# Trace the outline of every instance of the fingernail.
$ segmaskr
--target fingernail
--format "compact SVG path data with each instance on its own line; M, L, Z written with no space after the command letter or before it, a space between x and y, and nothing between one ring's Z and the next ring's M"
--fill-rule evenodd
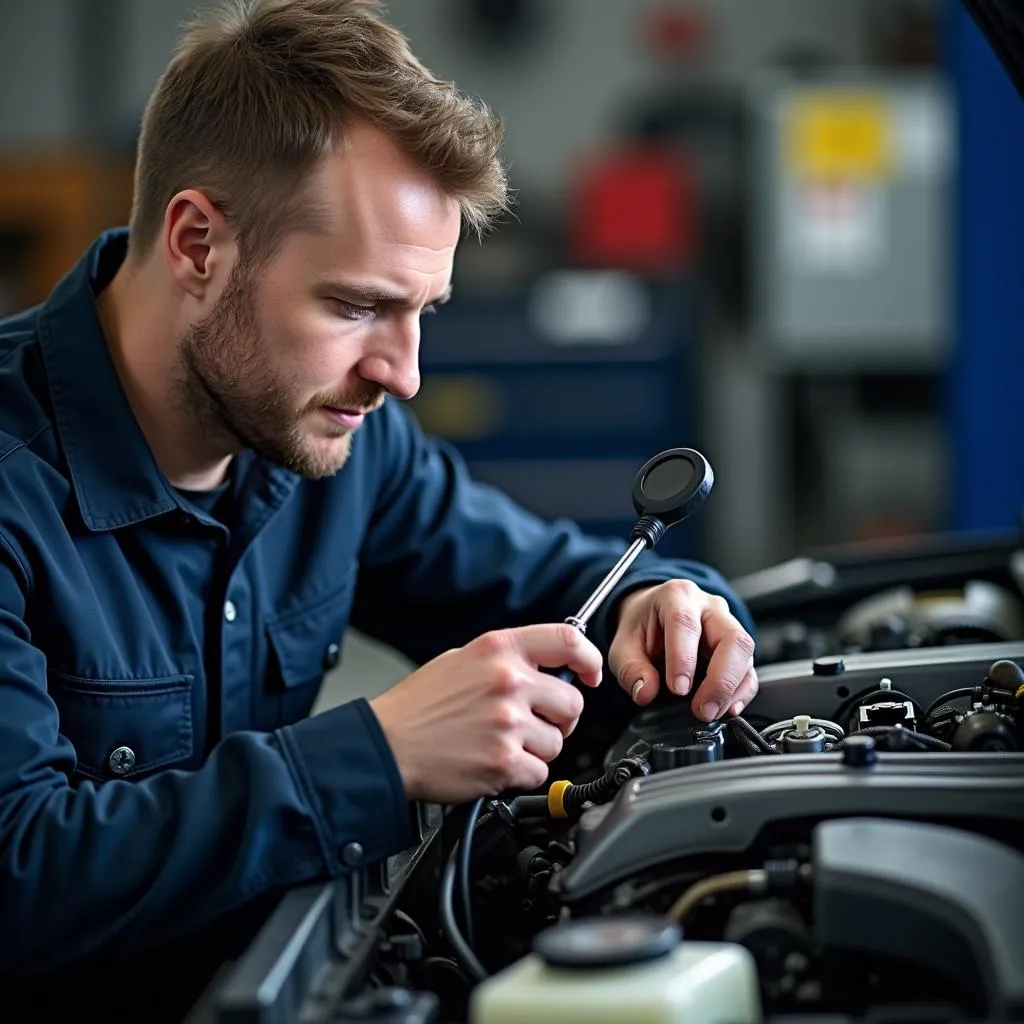
M690 687L690 678L685 674L676 675L673 686L673 690L680 695L684 695L688 694Z
M714 702L708 702L701 706L700 712L708 722L715 720L719 715L721 711L721 704Z
M738 716L742 711L744 707L744 702L741 701L736 703L730 710L731 714Z
M636 680L632 687L631 693L631 697L634 702L637 702L638 698L644 687L644 679L641 678Z

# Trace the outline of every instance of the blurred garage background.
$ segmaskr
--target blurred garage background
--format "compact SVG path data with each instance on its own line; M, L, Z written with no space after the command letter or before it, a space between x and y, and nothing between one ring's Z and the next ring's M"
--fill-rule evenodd
M1019 413L1024 360L1019 309L1024 299L1024 111L1004 72L957 0L392 0L387 10L434 73L487 100L507 121L506 155L518 201L516 216L480 245L466 243L457 257L453 300L423 324L423 387L413 406L424 427L457 443L480 478L498 484L540 514L572 516L587 528L619 536L629 530L632 474L647 457L674 444L702 449L717 472L715 492L694 523L665 538L664 550L708 560L734 577L825 545L859 541L886 543L917 533L1015 529L1024 507L1024 430ZM197 0L3 0L0 4L0 310L6 313L42 298L99 230L128 218L133 147L142 108ZM343 670L368 678L360 648Z

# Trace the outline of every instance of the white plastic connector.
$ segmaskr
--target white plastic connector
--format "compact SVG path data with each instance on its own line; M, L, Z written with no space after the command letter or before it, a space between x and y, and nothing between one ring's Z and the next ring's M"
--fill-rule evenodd
M890 690L892 687L892 683L891 679L887 677L884 677L880 680L879 687L882 690Z
M804 734L809 733L812 721L812 717L808 715L796 715L793 719L794 732L798 734Z

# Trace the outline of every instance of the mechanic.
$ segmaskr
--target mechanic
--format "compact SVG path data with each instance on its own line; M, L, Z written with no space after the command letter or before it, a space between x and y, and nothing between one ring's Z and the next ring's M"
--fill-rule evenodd
M25 974L90 964L77 977L97 978L120 958L184 938L267 895L381 859L414 844L414 801L449 803L541 784L584 708L581 691L539 670L569 665L589 688L601 682L604 646L618 685L644 706L663 685L654 664L664 652L668 689L685 696L694 684L699 644L711 661L693 707L707 721L741 709L756 693L750 617L718 573L703 565L642 557L592 624L589 639L564 624L623 549L528 514L498 492L473 482L453 449L421 434L400 403L417 393L419 317L448 297L455 250L463 232L480 236L509 206L497 118L433 77L371 4L345 0L273 0L212 15L191 27L144 111L130 228L104 233L41 305L0 324L0 970ZM347 624L394 646L422 666L383 695L307 716Z

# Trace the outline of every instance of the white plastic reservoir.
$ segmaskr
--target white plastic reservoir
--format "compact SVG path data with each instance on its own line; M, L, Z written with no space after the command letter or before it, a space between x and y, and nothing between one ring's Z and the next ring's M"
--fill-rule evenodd
M534 952L477 986L470 1003L470 1024L760 1024L761 1012L756 966L751 953L739 944L679 941L679 933L663 920L601 918L556 926L538 937Z

